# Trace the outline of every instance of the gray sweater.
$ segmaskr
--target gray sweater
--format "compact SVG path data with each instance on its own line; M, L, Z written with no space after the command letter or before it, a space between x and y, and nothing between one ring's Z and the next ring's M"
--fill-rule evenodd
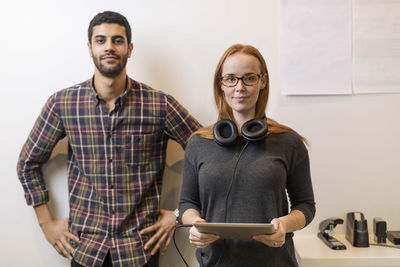
M191 138L185 151L185 156L182 188L179 206L181 216L188 209L198 210L202 218L209 222L268 223L274 218L286 215L291 210L295 209L301 211L305 216L307 225L313 219L315 212L315 205L310 174L309 159L307 149L298 135L291 132L277 134L270 134L262 141L246 143L240 136L237 145L231 147L221 146L210 140L196 135ZM237 267L250 266L255 267L275 266L279 267L290 266L297 266L292 237L294 233L286 233L286 243L280 248L270 247L254 240L227 240L221 239L202 249L197 249L196 256L201 266L218 266Z

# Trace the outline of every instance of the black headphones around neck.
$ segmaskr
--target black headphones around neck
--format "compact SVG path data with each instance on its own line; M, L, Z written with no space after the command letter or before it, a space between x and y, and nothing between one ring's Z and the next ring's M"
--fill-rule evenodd
M214 139L216 143L222 146L231 146L235 144L238 136L238 130L234 122L228 119L222 119L215 124L213 129L213 133ZM242 137L247 141L256 142L254 141L259 141L265 138L267 134L268 130L268 125L265 118L261 119L254 119L250 120L243 124L241 131Z

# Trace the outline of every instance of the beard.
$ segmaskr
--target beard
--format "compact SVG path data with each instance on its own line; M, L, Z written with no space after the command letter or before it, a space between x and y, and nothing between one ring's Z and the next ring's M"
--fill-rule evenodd
M96 67L102 75L111 78L118 76L123 70L127 64L128 54L121 56L115 55L114 53L110 53L99 57L93 57L93 61ZM112 67L108 67L104 65L101 61L101 58L108 55L116 56L118 60L120 60L118 65Z

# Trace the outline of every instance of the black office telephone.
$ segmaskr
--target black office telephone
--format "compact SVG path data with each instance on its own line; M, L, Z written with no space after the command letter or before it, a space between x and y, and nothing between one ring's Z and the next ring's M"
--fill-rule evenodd
M330 248L336 250L345 250L346 246L338 240L337 239L333 237L334 228L335 228L337 224L343 224L343 219L334 217L326 219L319 224L319 228L320 232L318 233L318 237Z

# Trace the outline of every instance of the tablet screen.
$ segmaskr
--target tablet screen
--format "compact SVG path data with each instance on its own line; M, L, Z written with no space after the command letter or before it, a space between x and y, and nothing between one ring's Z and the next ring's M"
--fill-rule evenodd
M204 233L210 233L218 235L222 238L227 239L243 239L241 240L252 239L253 235L266 234L271 234L275 232L275 228L272 224L252 223L192 223L197 228L199 232Z

